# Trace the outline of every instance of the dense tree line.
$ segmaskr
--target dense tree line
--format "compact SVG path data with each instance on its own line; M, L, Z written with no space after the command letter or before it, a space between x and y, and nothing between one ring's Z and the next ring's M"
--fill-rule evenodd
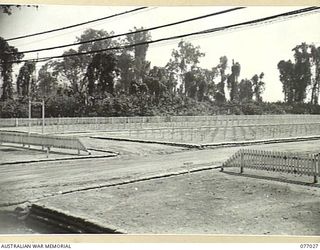
M221 113L250 113L268 112L268 106L263 106L262 94L265 88L264 73L255 74L249 79L241 79L241 66L239 62L230 61L226 56L221 56L218 64L209 69L199 67L200 59L205 56L200 47L185 41L180 41L177 48L172 51L170 59L164 67L151 66L151 62L147 61L148 44L129 47L125 49L110 50L98 53L73 56L68 55L140 43L151 39L150 33L146 32L135 33L120 39L107 39L99 40L99 38L110 36L114 33L103 30L87 29L76 39L76 43L98 38L95 42L81 44L77 49L70 49L63 52L64 57L60 60L46 62L37 72L35 62L29 61L22 64L14 82L12 76L12 61L22 59L23 55L15 48L9 45L4 39L0 38L0 69L2 85L1 94L0 117L16 116L13 111L23 116L27 115L25 106L29 99L45 99L48 116L100 116L153 115L170 114L181 115L202 113L206 114ZM318 104L319 88L319 49L306 44L302 44L294 49L295 55L295 63L283 61L279 62L280 77L285 95L285 101L289 103L305 101L307 87L311 85L312 95L312 104ZM281 114L287 109L276 108ZM314 78L310 72L317 72ZM144 29L135 27L134 31Z
M313 44L309 45L305 43L302 43L291 50L294 52L294 61L288 60L282 60L278 63L278 67L280 74L280 80L283 85L284 101L290 103L303 103L306 99L308 93L311 93L310 102L312 104L318 104L319 100L320 86L320 47L317 47Z

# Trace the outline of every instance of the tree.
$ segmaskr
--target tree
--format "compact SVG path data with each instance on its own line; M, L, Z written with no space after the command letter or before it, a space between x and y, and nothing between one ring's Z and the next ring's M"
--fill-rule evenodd
M306 43L302 43L302 44L297 46L293 48L295 61L294 74L295 72L295 102L303 102L306 97L306 90L309 85L311 85L311 71L310 56L308 52L308 46Z
M17 49L15 47L11 46L1 37L0 38L0 75L2 79L2 91L1 100L11 99L13 94L12 79L12 71L13 61L15 61L23 58L23 54L19 53Z
M238 78L240 74L240 70L241 68L239 63L237 61L235 64L233 60L232 62L231 73L228 78L228 87L230 91L230 100L233 101L238 101L239 99L239 91L238 82Z
M134 80L132 80L130 85L129 92L130 95L136 95L140 97L141 98L142 96L147 94L149 90L147 84L143 82L138 82ZM141 99L141 102L143 102L143 99Z
M100 40L93 42L81 44L78 48L78 53L82 53L99 50L107 49L111 47L115 47L119 44L116 40L110 39L102 39L104 40ZM114 34L113 32L108 32L104 30L100 30L92 29L91 28L86 30L81 34L81 36L76 38L76 42L80 42L97 39L104 38L110 36ZM88 55L83 55L79 56L80 60L79 62L82 69L82 71L85 75L86 70L88 66L95 54L86 54Z
M144 44L142 45L138 45L127 49L134 52L133 70L134 76L134 80L137 81L143 81L145 76L146 76L150 68L150 64L151 63L146 60L147 51L149 46L148 44ZM135 33L133 34L127 35L127 40L128 44L136 44L145 42L151 39L151 35L149 31L144 31L142 32ZM134 29L129 31L137 31L145 29L143 27L139 28L134 27Z
M13 6L15 8L21 9L21 5L0 5L0 11L1 11L6 14L9 15L13 14L12 13ZM33 7L38 8L38 6L30 5L26 5L26 7Z
M294 52L294 62L281 60L278 64L278 68L280 72L280 80L283 85L283 91L285 94L285 100L288 102L294 102L303 103L307 95L307 89L311 86L312 93L311 94L311 100L313 103L316 99L317 87L316 75L312 79L312 73L311 69L313 64L316 69L317 59L316 59L318 53L305 43L301 43L303 44L298 45L291 50Z
M165 72L167 76L167 80L168 79L166 83L166 87L169 93L174 95L178 92L176 92L176 88L178 84L178 79L177 81L176 74L174 72L170 71L165 68Z
M213 79L214 79L216 73L213 71L198 67L194 68L185 74L185 94L189 97L195 99L199 101L203 101L206 99L213 99L214 94L216 89L215 86Z
M86 77L88 81L88 94L91 96L103 95L107 93L114 94L114 78L119 75L119 70L117 67L117 60L114 54L110 53L100 53L93 56L92 61L87 68Z
M200 51L200 47L198 46L194 46L190 43L188 42L180 41L178 45L178 50L175 49L172 51L171 58L167 64L166 69L175 74L176 81L177 83L181 82L181 92L185 94L186 90L184 84L185 84L185 80L184 78L186 73L196 68L199 61L201 57L205 56L205 54Z
M11 15L12 13L12 9L13 7L17 8L21 8L21 5L0 5L0 10L4 13L8 15Z
M294 102L295 91L295 87L294 80L295 82L294 68L294 64L289 60L287 61L281 60L278 64L277 66L280 73L280 80L282 84L283 88L284 97L284 101L290 103Z
M53 72L57 78L63 81L67 81L67 84L74 94L87 94L88 79L86 76L88 66L92 61L94 54L77 55L73 56L66 56L71 54L80 53L84 53L96 50L100 50L110 48L118 45L117 41L110 39L103 39L94 42L86 43L80 45L77 50L71 49L64 52L63 55L67 55L65 56L62 61L52 63ZM108 33L106 30L86 29L80 36L76 38L76 42L82 42L90 40L98 39L107 37L113 34L113 32Z
M205 88L203 90L203 96L202 98L199 96L199 100L207 99L210 100L214 100L215 95L217 91L217 87L214 80L218 74L218 72L216 68L212 68L211 70L206 69L202 69L202 72L204 80L206 84ZM199 90L199 95L201 95L202 93L201 87Z
M218 102L222 103L225 102L226 98L225 93L225 82L227 78L226 74L225 73L226 70L228 65L228 60L226 56L223 56L219 58L220 62L217 67L218 72L219 70L220 76L220 81L217 85L217 90L215 98Z
M194 69L190 71L185 73L184 77L185 85L185 95L191 98L195 99L197 92L197 77L196 75L197 73L195 69Z
M74 54L78 52L74 49L70 49L62 54L68 57L64 57L62 61L57 61L53 63L53 69L56 75L61 77L65 82L65 80L69 82L69 86L73 93L77 93L81 92L83 86L84 70L83 72L84 63L81 58L81 56L67 56L68 55Z
M29 96L29 94L30 92L35 90L35 80L33 76L33 75L35 71L35 62L29 61L28 61L20 68L17 80L17 92L19 96L25 97Z
M165 84L167 80L166 77L164 68L154 66L150 71L145 81L146 83L150 94L154 96L157 100L165 93L167 89Z
M120 73L120 82L119 89L127 93L129 92L129 89L132 81L135 77L134 76L134 61L132 55L131 56L128 50L123 50L121 54L118 57L118 66Z
M240 83L239 84L239 96L240 102L247 102L251 101L253 96L252 83L250 80L246 79L242 79Z
M253 90L253 94L255 97L255 101L258 102L262 102L262 98L261 94L264 92L265 88L265 84L262 80L264 76L264 75L263 71L259 76L256 74L252 77L251 82L252 80Z
M311 101L309 101L313 104L318 104L319 99L320 87L320 47L317 48L313 45L309 45L310 51L311 68L312 68L314 73L314 77L312 79L312 84Z
M52 66L51 62L48 62L42 66L39 71L38 76L38 95L43 98L47 98L51 96L56 94L58 89L58 81L56 75L53 73Z
M198 75L197 79L198 83L197 84L198 88L197 89L197 97L198 101L213 100L216 92L216 86L214 80L214 79L218 73L215 68L214 68L210 70L206 69L198 68Z
M106 49L110 47L113 47L118 45L116 41L111 39L102 39L104 40L100 40L88 43L81 44L78 49L78 52L86 52L104 49ZM80 42L97 39L104 38L110 36L114 34L114 32L112 32L108 33L107 31L103 30L98 30L90 28L91 29L86 29L81 35L81 36L76 38L76 42ZM89 55L81 56L82 57L84 61L88 63L93 56L93 54L87 54Z

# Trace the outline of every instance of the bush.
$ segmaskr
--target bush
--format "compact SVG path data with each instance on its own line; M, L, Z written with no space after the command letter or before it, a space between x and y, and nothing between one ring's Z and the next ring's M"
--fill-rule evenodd
M84 97L79 95L70 95L61 93L50 97L46 102L46 117L65 117L86 116L90 117L99 116L171 116L188 115L192 116L199 115L227 114L234 115L246 114L247 115L278 114L320 114L320 106L318 105L296 103L292 104L279 102L273 103L263 102L265 103L249 102L240 104L231 102L220 103L208 100L200 102L188 97L167 94L159 98L146 94L140 94L132 95L120 94L117 96L109 95L89 100L87 104ZM28 117L28 101L25 99L9 100L0 103L0 118L23 117ZM34 112L33 117L38 114Z
M45 103L45 109L46 117L74 117L81 116L82 112L83 102L82 104L81 99L76 98L75 96L61 95L57 95L55 96L51 96Z
M246 103L242 105L241 109L243 113L243 114L248 115L262 115L264 113L262 108L256 103Z
M8 101L0 102L0 117L3 118L13 118L17 117L24 118L28 117L28 104L24 102L20 102L17 100L6 100Z

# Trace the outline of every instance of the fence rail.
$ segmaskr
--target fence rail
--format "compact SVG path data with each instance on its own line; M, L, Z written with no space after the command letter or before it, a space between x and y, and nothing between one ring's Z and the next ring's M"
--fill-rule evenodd
M318 178L320 175L320 158L319 154L304 154L300 153L280 152L257 150L245 149L241 149L236 153L223 164L222 169L230 167L236 167L240 168L240 173L243 173L244 169L252 169L268 171L281 172L292 174L305 175L314 177L314 183L318 182Z
M189 127L166 127L137 129L117 130L109 131L104 134L111 138L125 138L141 140L172 141L177 143L181 142L183 143L188 142L206 144L224 142L233 142L246 141L278 139L282 138L311 137L316 137L320 136L320 123L310 123L308 124L292 124L270 125L244 125L225 127L213 126L211 127L207 126L191 128Z
M296 122L310 123L320 122L320 115L214 115L210 116L155 116L133 117L67 117L45 118L46 125L75 125L86 124L99 125L103 124L108 125L125 125L132 124L137 126L141 125L156 124L161 123L168 124L172 124L172 126L180 126L184 127L190 125L190 126L199 125L247 125L270 124L276 124ZM28 118L0 118L0 127L11 127L28 126L30 121L31 125L34 126L41 125L43 119L39 118L33 118L29 120Z
M78 138L70 137L37 134L33 134L14 132L0 131L0 143L5 143L22 144L23 146L28 145L46 147L48 154L51 148L74 149L78 151L78 155L82 151L88 152L87 148L83 144Z
M128 117L85 117L63 118L46 118L44 130L47 134L78 132L90 132L101 131L106 132L115 137L123 137L133 139L155 139L165 141L201 143L212 143L242 141L263 140L278 138L289 138L311 136L320 136L320 115L216 115L214 116L176 116ZM0 129L16 131L42 132L41 119L33 118L30 121L32 124L29 128L29 118L15 118L11 119L0 119Z

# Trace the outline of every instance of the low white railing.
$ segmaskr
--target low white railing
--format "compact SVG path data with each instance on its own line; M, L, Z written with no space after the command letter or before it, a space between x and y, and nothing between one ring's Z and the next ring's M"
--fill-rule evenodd
M12 132L4 131L0 131L0 143L7 143L20 144L24 146L26 145L31 146L39 146L47 148L47 152L48 154L51 148L74 149L78 151L78 154L80 154L80 151L88 152L87 148L83 144L78 138L61 136L37 134L32 133L30 134L26 133Z
M287 124L269 125L265 124L255 125L239 125L227 127L228 126L211 126L193 127L171 127L137 128L113 130L109 130L105 135L108 137L113 138L131 139L146 140L180 142L185 142L205 144L225 142L245 142L260 140L284 139L306 137L320 137L320 123L309 123L305 124L301 123L302 124Z
M319 154L306 154L300 153L280 152L259 150L245 149L241 149L236 153L223 164L222 169L230 167L236 167L240 168L240 173L243 173L244 169L254 169L259 170L281 172L293 174L312 176L314 177L314 182L316 183L320 174L320 159Z
M296 123L311 123L320 122L320 115L214 115L210 116L155 116L133 117L65 117L45 118L45 122L47 126L86 125L95 125L91 128L98 128L104 125L115 127L148 127L157 127L160 123L164 126L179 127L188 127L225 125L229 126L234 125L248 125L271 124L279 124L295 122ZM30 120L27 118L0 118L0 127L11 127L28 126L30 121L31 126L39 126L43 123L41 118L31 118Z

